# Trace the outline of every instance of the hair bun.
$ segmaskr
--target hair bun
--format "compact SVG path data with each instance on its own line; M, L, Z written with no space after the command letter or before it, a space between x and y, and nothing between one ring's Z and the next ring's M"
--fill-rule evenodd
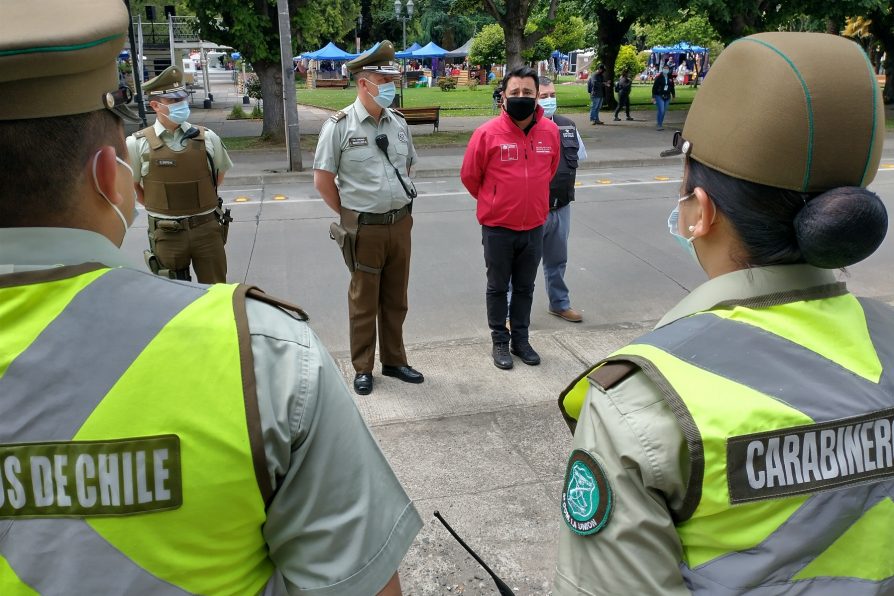
M852 265L868 257L879 247L886 235L888 219L885 206L875 193L859 187L838 187L825 192L810 200L796 216L794 222L797 239L803 257L810 264L820 268L833 269Z

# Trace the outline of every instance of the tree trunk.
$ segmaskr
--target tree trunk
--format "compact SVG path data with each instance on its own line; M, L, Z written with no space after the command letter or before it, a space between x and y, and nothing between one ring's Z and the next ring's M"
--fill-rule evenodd
M282 75L280 63L261 61L253 64L255 71L259 78L262 91L264 113L262 133L262 137L277 141L284 141L285 137L284 124Z
M885 55L884 67L886 75L885 84L883 90L883 100L885 104L894 103L894 5L892 0L886 10L875 10L867 16L871 19L870 31L883 46Z
M597 30L597 37L599 44L598 60L606 66L604 76L609 85L605 90L605 99L602 107L613 110L617 105L613 90L613 85L615 78L615 63L625 37L636 17L627 16L620 20L617 12L600 6L596 8Z
M506 54L506 68L510 70L524 64L522 56L524 35L523 30L516 27L508 26L504 26L504 31Z

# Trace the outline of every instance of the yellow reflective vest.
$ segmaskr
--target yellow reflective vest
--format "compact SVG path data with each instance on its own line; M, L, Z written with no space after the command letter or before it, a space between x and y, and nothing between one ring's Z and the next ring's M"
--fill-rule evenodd
M195 286L161 279L143 272L86 265L0 276L0 523L9 530L0 538L0 594L186 594L256 594L266 586L274 571L262 533L266 501L271 491L261 439L245 306L246 286L229 285Z
M728 304L675 321L648 334L604 360L571 384L560 399L561 410L572 425L578 418L591 383L607 389L637 369L642 370L663 394L686 439L691 471L683 505L672 513L683 550L682 573L687 584L696 594L828 594L894 594L894 310L882 303L854 298L839 283L802 292Z

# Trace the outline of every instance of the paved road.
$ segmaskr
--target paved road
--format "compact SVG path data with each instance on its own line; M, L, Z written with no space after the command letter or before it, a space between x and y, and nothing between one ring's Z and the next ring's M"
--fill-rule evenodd
M484 266L473 202L455 177L420 180L414 216L414 248L406 335L411 363L426 374L426 384L412 387L377 375L374 393L356 401L427 523L401 568L406 593L420 595L493 594L490 582L430 515L438 508L519 594L548 594L560 522L558 498L570 437L554 405L559 391L587 365L640 334L705 277L667 233L666 219L679 189L679 167L661 167L582 171L574 208L568 279L575 307L582 310L586 321L575 326L548 315L542 285L537 290L532 321L532 343L543 355L543 365L500 371L491 365L484 302ZM335 355L347 379L353 378L347 351L347 273L326 230L334 218L307 182L225 189L223 194L236 219L229 236L230 280L250 282L307 308L314 328ZM845 279L856 293L894 301L894 238L893 234L873 257L851 268ZM882 196L890 212L894 213L894 160L887 159L872 188ZM137 261L146 242L143 217L125 240L125 249Z

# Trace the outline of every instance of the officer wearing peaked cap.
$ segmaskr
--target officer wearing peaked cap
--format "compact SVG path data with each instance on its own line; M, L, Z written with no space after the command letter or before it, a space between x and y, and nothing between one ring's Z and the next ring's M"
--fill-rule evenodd
M394 65L394 48L390 41L383 41L366 53L346 64L357 83L357 100L324 123L316 150L314 165L314 183L327 205L340 215L340 224L333 223L329 231L339 244L351 274L349 290L350 348L355 373L354 390L363 396L372 392L377 326L379 331L379 349L383 375L392 376L409 383L423 383L424 375L409 366L401 330L408 310L407 292L411 251L412 201L417 194L408 173L417 158L409 128L401 115L389 107L395 96L395 81L401 74Z
M182 80L182 69L178 66L171 66L142 86L157 117L155 124L139 131L126 140L136 181L142 188L148 219L149 250L145 260L154 273L177 279L190 279L190 263L200 283L221 283L226 281L227 263L225 245L230 218L218 198L218 189L232 162L219 136L205 127L194 127L187 121L190 113L188 94Z
M894 376L894 310L887 304L853 296L832 270L862 261L880 247L887 230L887 214L880 198L866 189L878 169L884 133L881 93L863 49L846 38L824 34L776 32L744 37L725 48L691 107L683 132L676 134L673 152L685 154L683 184L668 221L670 234L710 278L665 315L655 330L607 357L572 383L559 399L562 411L575 433L562 496L563 531L560 540L554 592L559 596L583 594L762 595L801 594L891 594L894 589L891 555L894 550Z
M134 216L135 192L121 118L131 118L128 93L119 90L116 59L127 37L128 12L120 0L42 1L5 1L0 26L0 325L0 517L0 592L4 594L328 594L400 594L397 568L422 523L363 421L336 366L307 323L301 310L244 285L200 285L166 279L129 267L120 247Z

